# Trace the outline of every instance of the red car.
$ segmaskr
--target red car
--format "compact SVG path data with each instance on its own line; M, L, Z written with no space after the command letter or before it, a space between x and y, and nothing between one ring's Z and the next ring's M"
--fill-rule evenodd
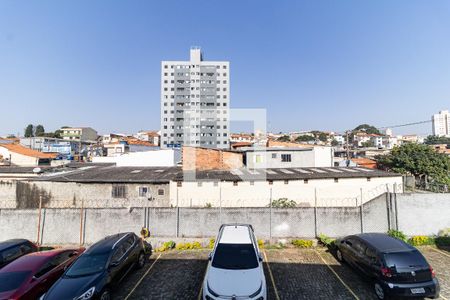
M0 300L7 299L33 300L37 299L47 291L61 276L67 267L71 265L78 256L85 251L85 248L77 249L61 249L32 253L21 257L12 262L0 270Z

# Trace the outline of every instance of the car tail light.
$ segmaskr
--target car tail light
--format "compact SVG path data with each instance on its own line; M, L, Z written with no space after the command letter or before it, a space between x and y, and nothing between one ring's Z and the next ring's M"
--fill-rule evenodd
M392 277L392 274L390 269L385 267L382 267L381 270L382 275L385 277Z
M431 274L432 278L435 278L436 275L435 272L431 266L429 267Z

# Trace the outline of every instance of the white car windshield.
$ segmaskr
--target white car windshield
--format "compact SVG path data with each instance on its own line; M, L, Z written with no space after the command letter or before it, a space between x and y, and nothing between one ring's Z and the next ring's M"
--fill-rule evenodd
M223 269L229 269L234 270L241 269L252 269L258 267L258 261L256 253L254 248L252 244L227 244L219 243L216 249L212 263L212 267Z

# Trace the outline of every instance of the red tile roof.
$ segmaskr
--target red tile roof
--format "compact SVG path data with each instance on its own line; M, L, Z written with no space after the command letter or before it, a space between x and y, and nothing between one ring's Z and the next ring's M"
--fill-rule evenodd
M352 158L351 161L352 161L358 165L364 167L368 168L375 169L377 168L377 164L375 160L370 159L366 158Z
M0 147L3 147L7 149L12 152L23 155L33 157L45 159L54 159L59 154L55 153L45 153L30 149L23 146L19 144L0 144Z

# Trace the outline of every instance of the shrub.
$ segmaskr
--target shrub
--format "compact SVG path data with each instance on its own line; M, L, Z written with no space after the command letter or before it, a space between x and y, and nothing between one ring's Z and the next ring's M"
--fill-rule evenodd
M411 245L416 246L429 245L434 244L434 239L427 236L412 236L408 241Z
M169 242L164 242L163 244L163 248L167 250L169 250L175 248L175 242L173 241L167 241Z
M265 245L265 241L261 239L258 239L258 245L260 249L263 249Z
M155 249L156 252L163 252L169 250L176 248L174 247L176 246L174 241L168 241L161 244L163 245Z
M191 243L187 242L189 243L179 243L176 245L176 249L179 250L187 250L196 249L200 249L202 248L200 243L199 242L195 242Z
M321 244L325 246L330 247L334 246L335 240L335 239L329 237L324 234L320 233L322 234L319 234L318 239Z
M185 244L183 243L177 243L175 248L177 249L175 250L185 250Z
M200 242L196 241L192 243L192 249L202 249L202 246Z
M393 230L392 229L387 232L388 235L394 238L396 238L405 242L407 242L407 238L405 234L401 231L395 230Z
M295 246L301 248L309 248L313 247L313 242L312 240L308 240L296 239L297 240L292 240L291 244L292 243Z
M207 246L211 249L213 249L214 248L215 240L216 239L212 238L209 240L209 245Z
M281 199L273 200L272 203L272 207L277 208L292 208L297 206L297 204L294 200L290 200L287 198L279 198ZM268 206L270 207L270 203Z
M208 202L208 203L205 204L205 208L212 208L212 204Z
M450 246L450 236L439 236L435 238L435 244L438 246Z

